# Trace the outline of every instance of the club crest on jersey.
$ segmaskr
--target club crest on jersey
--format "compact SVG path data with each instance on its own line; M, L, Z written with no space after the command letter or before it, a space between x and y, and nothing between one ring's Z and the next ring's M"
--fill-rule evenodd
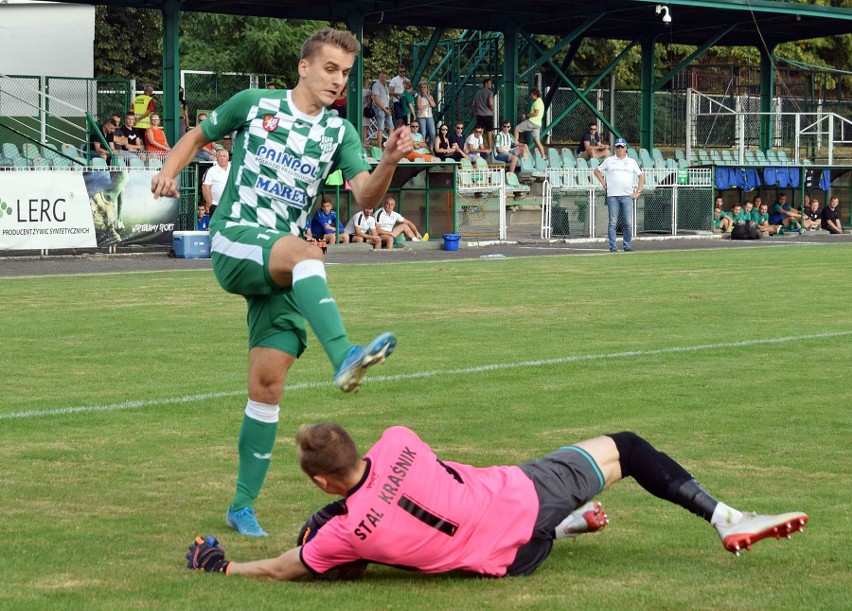
M333 151L334 145L334 140L329 136L322 135L320 142L320 146L321 150L325 153L329 153Z
M275 130L278 126L279 122L279 118L274 115L268 115L268 114L264 116L262 124L263 127L266 131L271 132Z

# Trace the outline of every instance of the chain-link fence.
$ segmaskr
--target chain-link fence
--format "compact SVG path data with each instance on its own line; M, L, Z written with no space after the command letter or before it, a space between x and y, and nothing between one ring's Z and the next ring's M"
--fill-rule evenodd
M506 201L505 169L495 167L486 169L458 169L457 174L456 211L456 232L466 238L482 238L505 239L506 215L505 205Z
M22 150L23 145L47 145L55 149L59 155L64 155L63 145L69 145L79 150L84 150L90 136L87 114L102 122L114 112L123 113L130 103L130 87L128 81L117 79L87 79L60 77L17 76L0 76L0 142L12 144Z
M635 204L634 233L676 235L682 232L708 232L712 230L712 208L713 196L712 173L710 169L677 170L673 169L645 169L645 188ZM606 238L608 226L608 212L605 194L590 170L584 169L549 170L543 190L542 238Z
M182 70L180 77L181 85L184 89L185 100L191 125L196 125L199 113L209 113L235 94L248 88L264 88L271 86L278 88L283 88L284 81L283 77L265 74L239 73L219 73L207 71Z

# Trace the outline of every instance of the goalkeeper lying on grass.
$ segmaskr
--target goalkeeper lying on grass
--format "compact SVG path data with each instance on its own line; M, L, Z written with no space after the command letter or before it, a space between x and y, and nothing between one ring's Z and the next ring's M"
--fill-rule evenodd
M296 438L300 465L313 482L325 492L346 497L316 512L303 528L295 547L276 558L241 563L229 561L215 537L197 537L186 557L191 569L285 580L306 576L359 577L368 561L433 573L462 570L495 577L530 574L549 556L554 540L599 530L607 526L607 517L593 498L607 486L630 475L647 491L699 515L714 527L727 550L737 554L763 538L787 536L804 528L809 517L798 512L772 516L741 512L711 497L680 465L635 434L624 432L583 441L523 465L480 468L438 459L432 449L412 431L403 427L390 427L362 458L348 433L334 422L301 427Z

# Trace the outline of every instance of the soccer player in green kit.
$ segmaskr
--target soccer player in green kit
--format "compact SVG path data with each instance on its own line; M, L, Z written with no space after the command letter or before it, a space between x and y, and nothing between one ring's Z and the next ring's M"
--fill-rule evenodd
M360 44L350 32L324 28L311 36L302 46L298 82L293 90L247 90L237 94L213 112L197 129L189 131L170 152L160 173L151 180L154 196L178 196L177 175L204 146L234 131L232 166L216 213L210 222L211 250L214 273L224 290L245 296L248 306L249 349L248 398L239 438L239 468L235 496L225 516L229 526L246 536L267 536L255 517L254 504L264 481L277 434L280 402L288 370L306 347L305 319L310 324L333 365L335 384L345 392L356 391L367 368L389 357L397 341L394 335L384 332L366 346L351 345L336 303L328 288L321 250L301 239L311 207L329 174L340 168L359 204L375 206L385 194L399 160L414 149L408 127L397 128L387 140L382 160L372 173L354 126L327 110L346 84Z

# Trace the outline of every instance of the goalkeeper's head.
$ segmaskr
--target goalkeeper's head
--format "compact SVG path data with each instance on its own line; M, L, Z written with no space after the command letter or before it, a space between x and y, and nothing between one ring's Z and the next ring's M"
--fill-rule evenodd
M302 425L296 436L297 454L300 466L312 481L325 491L334 494L344 494L356 483L360 480L365 464L358 452L354 441L345 429L335 422L326 422L313 425Z

